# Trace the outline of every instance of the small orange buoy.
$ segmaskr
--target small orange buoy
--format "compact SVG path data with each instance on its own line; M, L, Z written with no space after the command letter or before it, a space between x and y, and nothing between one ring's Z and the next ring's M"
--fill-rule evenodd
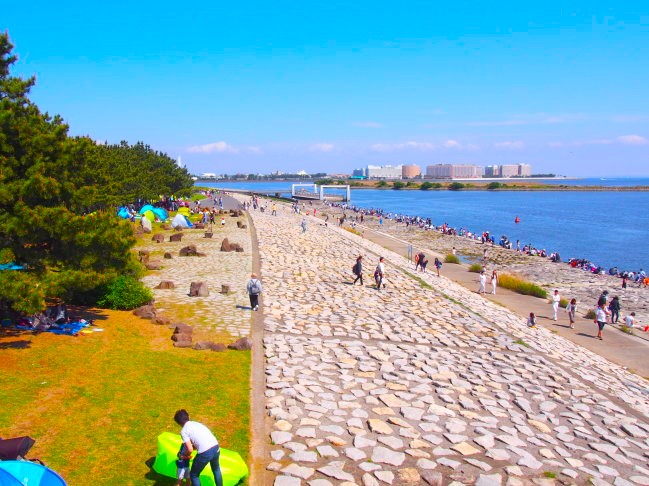
M514 221L515 221L516 224L520 223L520 218L517 216L516 216Z

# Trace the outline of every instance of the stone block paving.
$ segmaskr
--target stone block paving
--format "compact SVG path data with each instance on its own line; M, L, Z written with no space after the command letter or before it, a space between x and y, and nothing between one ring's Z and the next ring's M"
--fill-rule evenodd
M417 275L433 288L425 288L412 275L412 266L407 260L355 235L310 219L306 234L298 227L302 218L282 206L278 216L252 211L260 246L264 292L266 406L270 419L268 469L277 473L274 485L498 484L649 484L649 411L646 382L623 369L543 329L528 329L519 317L448 280L431 275ZM388 288L378 291L368 285L379 255L386 256ZM357 255L365 255L366 286L351 287L351 268Z
M236 219L226 215L226 226L215 225L213 238L204 238L204 230L189 229L183 231L182 242L169 242L169 232L165 232L165 242L160 244L150 241L137 248L150 250L153 258L161 260L163 267L160 271L152 271L141 280L153 290L156 301L156 306L162 313L184 321L200 330L207 332L242 337L250 335L250 313L237 307L250 307L246 287L252 268L252 247L250 229L240 229L236 227ZM190 283L199 281L206 282L210 294L205 297L189 297ZM221 252L220 248L223 238L242 245L244 252ZM177 255L180 249L191 244L195 245L198 251L207 254L203 257L194 256L184 257ZM161 280L171 280L176 285L174 289L155 289ZM230 285L231 292L226 295L220 293L222 284ZM173 255L172 259L162 259L165 250Z

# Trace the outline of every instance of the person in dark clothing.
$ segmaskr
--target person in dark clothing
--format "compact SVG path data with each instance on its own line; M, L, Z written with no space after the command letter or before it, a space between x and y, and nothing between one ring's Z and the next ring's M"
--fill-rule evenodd
M618 322L619 318L619 312L621 308L618 296L614 296L609 305L609 309L611 313L611 323L613 324Z
M360 285L363 286L362 264L362 256L358 256L355 264L353 267L353 272L355 276L356 274L356 279L354 280L353 285L359 280L360 280Z
M606 290L604 290L600 296L599 296L597 304L599 306L606 306L607 301L608 297L608 291Z

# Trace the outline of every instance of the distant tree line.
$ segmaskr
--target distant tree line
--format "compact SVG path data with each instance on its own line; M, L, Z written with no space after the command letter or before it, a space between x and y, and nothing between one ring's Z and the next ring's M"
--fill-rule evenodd
M179 168L171 158L142 143L131 145L125 142L115 145L101 145L86 137L68 137L68 127L60 116L43 113L29 97L30 90L35 83L34 78L24 79L10 75L10 69L16 60L8 34L0 34L0 263L15 262L25 268L19 271L0 271L0 303L14 310L32 313L43 309L48 298L68 298L107 285L120 275L136 276L142 271L131 250L136 241L130 223L118 220L114 207L138 198L152 199L161 194L173 194L190 192L193 182L186 170Z

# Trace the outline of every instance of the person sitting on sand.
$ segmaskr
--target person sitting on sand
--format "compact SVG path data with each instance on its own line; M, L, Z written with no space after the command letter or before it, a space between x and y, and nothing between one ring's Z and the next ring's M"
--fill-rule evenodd
M625 325L629 328L633 328L635 323L635 312L631 312L630 314L625 317Z
M529 315L529 317L527 323L528 327L533 328L537 327L536 326L536 318L534 313L532 311Z

